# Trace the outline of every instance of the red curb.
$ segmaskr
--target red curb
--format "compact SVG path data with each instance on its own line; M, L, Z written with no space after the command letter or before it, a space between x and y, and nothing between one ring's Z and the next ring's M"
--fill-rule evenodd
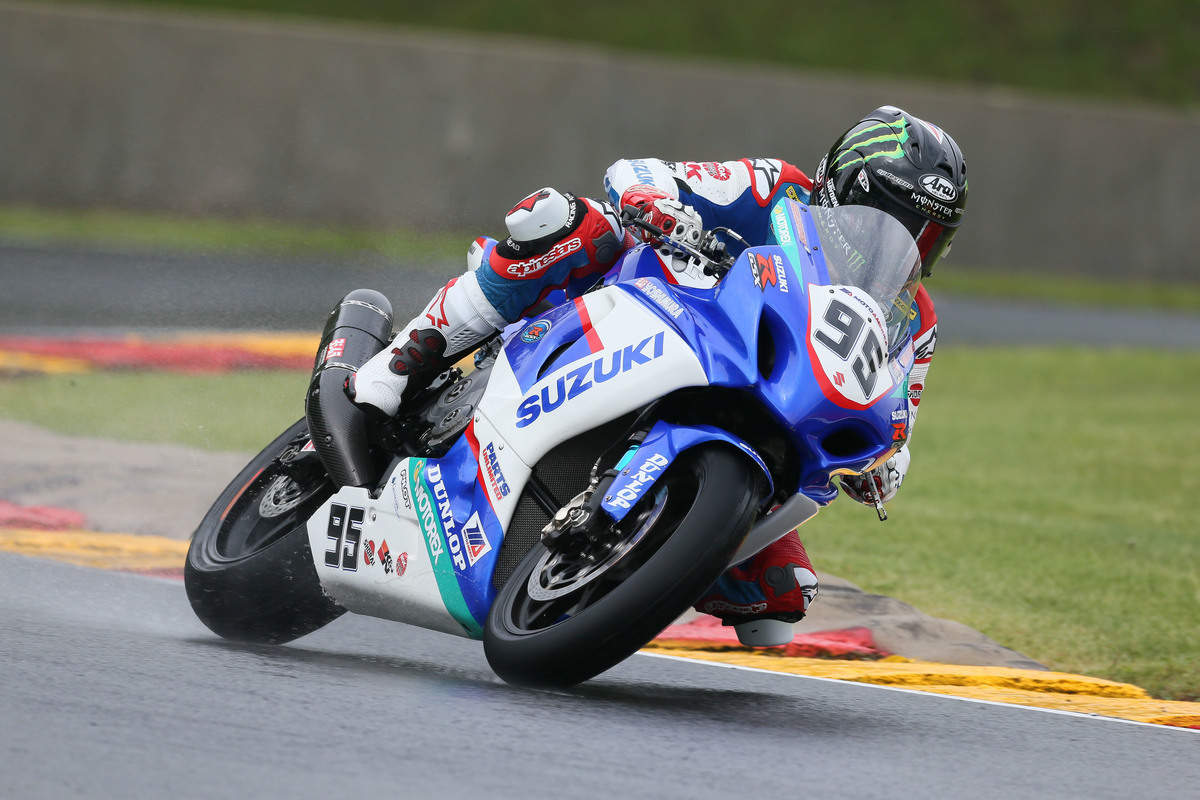
M144 570L138 569L131 569L121 570L134 574L164 578L180 581L184 579L182 568L172 569L165 569L148 569Z
M153 341L129 338L80 337L76 338L0 337L0 352L8 351L35 356L72 359L86 362L102 369L155 369L186 373L215 373L241 369L284 369L311 370L313 357L309 355L275 354L244 348L235 344Z
M891 653L878 647L874 642L872 633L867 627L853 627L845 629L801 634L797 634L790 643L780 648L771 648L773 654L789 657L876 660L888 657ZM725 647L742 647L733 628L722 625L720 620L711 616L702 616L689 623L669 626L655 639L660 642L669 641L692 644Z
M86 517L81 513L73 510L48 506L22 506L0 499L0 528L23 528L58 531L83 528L86 524Z

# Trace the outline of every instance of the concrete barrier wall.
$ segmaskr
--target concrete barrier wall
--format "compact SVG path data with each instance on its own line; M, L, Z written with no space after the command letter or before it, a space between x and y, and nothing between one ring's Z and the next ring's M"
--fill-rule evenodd
M811 172L835 136L881 103L895 103L950 130L967 156L971 193L966 222L949 266L1085 273L1113 278L1200 280L1200 116L905 84L614 55L604 51L500 38L373 30L349 26L96 10L85 7L0 2L0 202L60 207L112 207L234 217L263 216L302 221L501 233L503 212L527 192L547 184L599 197L604 168L621 156L715 161L761 155L784 158Z

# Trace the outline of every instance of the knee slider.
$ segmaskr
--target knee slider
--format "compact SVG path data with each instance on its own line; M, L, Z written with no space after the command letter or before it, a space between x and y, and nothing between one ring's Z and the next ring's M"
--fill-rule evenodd
M505 216L505 223L513 242L530 243L564 233L569 229L577 216L574 200L549 186L529 195L514 206Z

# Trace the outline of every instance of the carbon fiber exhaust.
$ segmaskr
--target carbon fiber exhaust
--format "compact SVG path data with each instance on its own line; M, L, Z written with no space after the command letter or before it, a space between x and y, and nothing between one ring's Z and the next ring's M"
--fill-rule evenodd
M365 486L377 480L379 473L371 457L364 410L347 397L345 388L350 377L357 369L386 345L392 332L393 317L391 304L383 294L370 289L357 289L346 295L331 312L325 325L306 396L305 413L314 447L324 467L337 486Z

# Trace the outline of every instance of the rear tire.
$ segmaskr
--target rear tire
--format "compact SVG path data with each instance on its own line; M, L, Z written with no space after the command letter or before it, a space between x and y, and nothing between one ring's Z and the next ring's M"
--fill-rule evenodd
M505 681L517 685L565 687L590 679L636 652L693 604L723 573L753 522L762 492L760 473L747 459L728 446L710 443L696 446L680 456L612 532L613 548L601 551L599 558L570 560L536 543L501 589L490 612L484 632L485 653L493 670Z
M315 452L300 452L299 448L308 441L308 426L303 418L283 433L250 462L217 499L193 535L184 571L185 588L194 612L211 631L225 638L247 642L279 644L293 640L326 625L345 611L324 593L314 567L306 529L307 520L335 491Z

